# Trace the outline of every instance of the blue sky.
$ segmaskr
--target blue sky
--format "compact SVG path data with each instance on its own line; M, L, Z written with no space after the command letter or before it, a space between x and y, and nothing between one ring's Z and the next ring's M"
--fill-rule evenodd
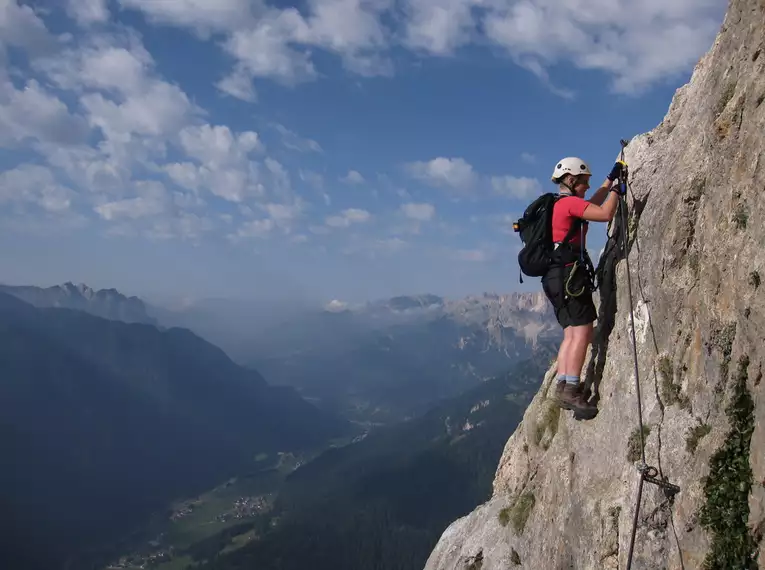
M450 296L519 290L516 256L520 241L508 228L530 200L547 188L553 164L562 156L577 155L590 162L597 187L619 152L619 140L650 130L662 120L675 89L687 81L698 59L711 45L726 8L721 0L629 1L531 0L316 0L295 5L246 0L69 0L27 2L0 0L0 239L0 282L48 285L70 280L155 298L235 297L357 301L399 294L431 292ZM592 228L589 248L594 257L603 244L604 228ZM522 289L539 289L538 279L528 279Z

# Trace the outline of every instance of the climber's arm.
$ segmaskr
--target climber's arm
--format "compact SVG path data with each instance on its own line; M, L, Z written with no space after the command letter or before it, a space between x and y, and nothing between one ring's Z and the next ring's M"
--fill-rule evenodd
M581 216L584 219L590 221L605 222L609 222L613 219L618 201L618 196L615 190L612 196L606 200L602 206L591 203L586 206Z
M588 201L592 204L597 206L601 206L605 200L614 182L606 178L602 184L595 192Z

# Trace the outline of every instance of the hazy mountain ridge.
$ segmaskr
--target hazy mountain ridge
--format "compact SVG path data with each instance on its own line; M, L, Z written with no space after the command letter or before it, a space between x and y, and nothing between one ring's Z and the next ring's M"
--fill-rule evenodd
M0 542L0 567L51 570L68 561L81 568L90 550L119 535L174 498L201 491L238 472L248 469L257 453L307 448L323 444L330 438L347 433L348 425L306 403L290 388L269 386L257 372L239 367L217 348L185 329L160 330L151 325L107 320L78 310L34 307L13 296L0 292L0 435L5 462L14 468L0 470L0 501L4 512ZM14 535L34 537L34 541L9 539Z
M483 381L511 370L516 363L536 353L551 355L561 333L544 296L537 293L515 293L506 295L486 294L451 300L433 296L412 296L372 302L342 310L318 311L270 330L245 361L262 371L270 381L297 386L303 395L352 418L386 422L421 413L442 399L453 397Z
M49 287L42 287L27 285L17 286L0 284L0 292L12 295L34 306L41 308L56 307L73 309L83 311L104 318L131 323L143 323L157 325L157 320L148 314L146 305L143 300L134 296L128 297L113 288L107 289L95 290L84 284L76 285L70 282Z
M280 489L270 511L242 521L240 525L185 548L176 549L172 556L189 564L202 563L202 568L220 570L267 568L271 570L328 569L338 570L379 569L413 570L421 568L444 523L458 513L463 513L490 493L493 469L508 433L513 430L537 387L535 378L545 369L545 361L521 362L514 371L489 380L467 392L445 402L412 421L376 430L358 442L329 450L291 473ZM153 549L168 552L169 545L163 543ZM178 568L191 567L180 562Z
M536 351L548 352L561 335L550 306L542 293L487 293L452 299L426 293L381 299L352 306L333 302L326 308L304 306L300 304L269 306L265 303L210 298L171 309L145 303L135 297L127 297L113 289L94 291L85 285L65 284L54 287L10 287L9 292L39 307L66 307L126 322L147 322L162 327L189 329L222 349L236 362L260 370L271 384L297 387L303 396L318 404L353 419L386 422L418 415L443 398L450 398L484 380L510 370L517 361Z

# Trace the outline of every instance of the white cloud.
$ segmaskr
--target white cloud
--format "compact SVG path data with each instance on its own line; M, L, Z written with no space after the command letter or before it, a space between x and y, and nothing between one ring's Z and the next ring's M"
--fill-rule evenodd
M35 68L44 72L61 88L79 92L87 88L98 89L123 95L137 94L149 87L150 75L154 62L151 56L134 33L127 32L121 36L111 35L86 36L86 45L73 47L34 62Z
M365 181L364 177L356 170L350 170L341 180L342 182L350 184L363 184Z
M257 102L257 93L254 87L251 77L247 74L245 70L238 68L216 83L216 87L223 92L231 96L247 102L253 103Z
M17 0L1 0L0 5L0 65L3 58L5 44L21 48L33 57L55 47L55 39L51 36L42 20L31 6L18 4Z
M70 114L68 107L59 99L49 93L35 80L29 80L23 89L18 90L9 82L0 82L0 147L10 148L33 142L39 142L63 145L69 145L84 141L88 130L87 124L79 117Z
M250 0L171 0L167 1L147 0L118 0L124 8L132 8L142 10L152 22L193 28L204 36L213 31L222 31L232 29L246 24L251 21Z
M299 172L300 179L304 181L314 189L317 190L322 190L324 187L324 180L323 176L319 173L308 170L302 170L302 168Z
M30 80L19 90L0 72L0 146L36 150L53 169L31 166L3 173L4 187L2 201L13 205L20 214L22 205L35 204L48 211L68 210L76 199L86 207L86 212L108 222L111 235L143 235L152 239L195 239L216 226L201 210L207 206L201 192L242 205L249 198L256 198L269 218L244 228L242 232L263 234L276 229L290 235L305 210L305 203L291 195L290 173L280 162L270 157L254 160L266 150L257 132L233 132L228 126L199 123L204 112L194 105L183 90L159 77L152 56L144 47L138 34L125 26L108 32L89 28L74 36L62 37L61 51L40 53L29 62L41 81ZM0 63L4 45L28 46L7 27L16 26L52 38L32 9L9 4L0 9ZM110 14L99 12L102 2L66 4L71 16L84 26L106 20ZM319 144L285 129L281 133L289 147L320 152ZM147 180L163 173L182 190L168 191L159 180ZM65 93L60 99L41 86L47 83ZM84 144L93 130L103 136L91 146ZM202 0L188 0L188 7L193 10L202 6ZM63 100L80 109L82 116L71 113ZM155 6L159 10L174 13L171 5Z
M391 32L385 28L381 20L382 13L393 6L393 2L358 0L312 0L305 16L293 7L282 9L267 8L262 3L250 3L245 0L188 0L160 3L149 0L120 0L123 6L144 10L151 20L190 28L204 36L214 31L222 31L228 34L223 44L224 49L237 60L234 75L225 77L219 84L220 88L230 94L247 100L252 94L245 86L244 77L265 77L289 84L315 79L318 75L307 48L318 47L337 54L341 57L347 69L362 75L388 75L392 73L392 64L382 52L389 47Z
M438 157L427 162L419 161L410 163L405 166L412 177L437 187L447 187L460 190L467 190L473 187L478 178L472 166L462 158L450 158Z
M304 234L296 234L289 238L288 242L295 244L299 244L308 242L309 240L308 236Z
M365 223L371 219L371 215L367 210L352 208L344 210L337 215L329 217L325 220L326 224L331 227L340 228L347 227L355 223Z
M177 185L190 190L198 191L202 183L203 174L199 171L202 170L196 165L190 162L174 163L165 165L164 169L170 177Z
M37 165L23 164L16 168L0 173L0 204L9 202L19 204L33 204L48 212L60 212L68 210L75 195L73 191L57 182L49 168Z
M613 88L619 92L635 92L663 79L688 70L708 47L718 28L724 6L716 0L681 0L674 2L630 2L626 0L601 0L588 4L575 0L535 0L513 3L497 2L483 20L488 39L501 46L518 62L544 78L549 67L570 63L581 69L595 69L604 71L613 77ZM551 78L554 85L561 86L566 84L565 78Z
M346 310L349 304L336 299L334 299L327 303L324 308L330 312L340 312Z
M360 254L368 258L373 259L381 255L390 255L409 247L409 243L402 239L397 237L391 237L389 238L383 238L368 240L353 240L342 248L341 252L345 255L353 255Z
M542 186L538 180L534 178L505 175L506 176L492 176L491 183L493 189L496 194L511 198L522 199L531 198L540 194L542 190Z
M286 234L290 234L294 226L304 213L306 208L306 203L300 199L290 204L278 203L269 203L258 206L268 213L269 219L273 221L273 226L280 229Z
M318 47L337 54L342 58L346 68L362 75L389 75L392 71L391 62L379 52L388 46L388 34L380 19L381 13L392 4L384 1L336 0L314 0L309 2L310 12L306 19L295 7L263 10L248 26L237 25L224 44L225 50L237 59L237 70L246 71L253 77L268 77L287 84L294 84L315 79L318 75L307 49L292 46Z
M367 210L351 208L325 218L324 213L301 228L308 208L293 192L290 176L293 170L268 155L257 132L237 132L222 124L207 124L205 113L184 90L164 77L137 32L122 24L98 26L127 9L142 10L150 23L185 27L234 57L230 67L207 79L222 93L250 102L258 101L253 78L268 78L291 84L320 77L318 49L334 54L350 72L362 75L391 74L390 52L402 46L427 54L446 56L471 43L494 44L563 94L568 81L547 74L553 69L598 69L613 78L615 90L632 93L683 70L687 71L710 42L724 8L716 0L628 3L624 0L598 0L585 6L578 0L409 0L309 0L303 7L278 8L250 0L65 0L60 6L82 27L74 34L47 31L42 20L54 12L20 0L0 0L0 148L20 149L48 166L26 164L1 174L0 198L8 210L19 211L19 220L35 208L52 217L83 208L90 218L101 217L117 232L132 230L154 238L194 239L216 227L203 211L216 198L234 203L228 231L261 236L282 234L295 241L304 236L368 222L373 218ZM522 200L538 194L542 187L534 178L479 175L465 159L440 157L406 165L411 176L432 186L466 192L478 188ZM406 199L394 218L413 232L437 215L434 206L391 186ZM320 144L279 124L274 126L287 149L303 152L323 152ZM321 174L300 169L299 177L317 191L313 201L331 204ZM396 237L369 245L374 251L402 247L405 242ZM455 254L466 259L480 258L494 249L484 247ZM340 180L353 184L366 183L359 171L351 170ZM20 57L8 58L12 47L25 51ZM535 157L523 152L521 160L532 163ZM167 190L156 178L163 175Z
M259 219L244 223L237 232L235 237L239 238L252 237L262 238L268 236L273 231L276 226L275 222L271 219Z
M432 204L426 203L406 203L401 206L401 210L405 216L411 219L421 221L427 221L432 220L435 215L435 208Z
M459 249L453 252L453 256L456 260L470 262L483 262L488 260L492 257L488 252L482 249Z
M222 47L235 58L234 71L219 82L219 89L248 101L255 96L246 80L253 77L270 78L290 85L317 78L320 74L313 62L311 49L318 48L340 56L347 70L362 75L390 75L394 71L388 54L397 45L439 56L449 56L462 46L491 44L501 47L517 64L533 72L556 93L568 97L572 95L565 78L550 77L549 70L555 67L601 70L613 78L613 89L632 93L690 68L712 41L725 6L717 0L679 0L674 2L611 0L598 0L587 5L577 0L404 0L402 4L387 0L310 0L302 12L293 7L279 9L246 0L178 0L170 3L151 0L119 0L123 7L142 9L152 21L189 28L204 36L214 31L225 35Z
M85 117L90 125L99 129L104 138L98 148L109 160L126 168L139 164L148 168L165 154L167 142L201 113L182 90L157 76L153 59L143 46L137 34L128 29L112 34L85 34L80 43L56 54L41 58L33 63L35 69L44 73L60 88L78 94L80 106L85 110Z
M265 193L258 164L250 159L249 154L262 152L264 147L257 133L250 131L235 134L226 126L204 124L185 127L178 136L180 146L188 157L198 161L200 166L188 161L163 165L164 169L173 181L181 187L195 191L205 189L214 195L232 202L241 202L249 196L263 196ZM283 177L285 173L279 171L279 178Z
M110 35L84 35L80 46L70 41L68 49L33 61L33 68L49 77L54 84L79 99L79 105L84 111L84 124L97 128L103 138L95 147L89 148L83 144L71 149L60 149L51 140L39 146L48 161L63 170L71 180L91 191L106 191L115 195L123 194L130 185L132 176L141 169L157 171L156 162L166 156L168 144L200 111L179 87L170 84L155 75L153 59L143 46L136 34L129 30ZM57 121L50 119L47 123L54 126ZM38 111L44 106L36 104Z
M162 218L154 220L152 224L144 233L149 239L161 240L178 239L198 242L204 233L211 231L214 227L214 223L209 218L192 213L181 211L177 216Z
M185 93L175 86L162 82L154 82L144 93L128 97L124 102L118 103L105 98L99 93L85 95L81 101L88 113L89 122L95 127L99 127L108 139L124 139L125 135L135 134L159 137L165 137L177 131L186 124L192 106Z
M282 139L282 143L289 149L304 152L322 152L322 148L318 142L309 138L305 138L290 130L283 125L277 123L272 126L280 133Z
M452 54L455 49L467 43L474 38L475 22L471 11L473 7L483 3L478 0L408 0L405 4L405 11L409 17L405 29L405 44L411 48L423 50L440 56Z
M248 221L242 224L235 233L229 234L228 239L235 242L245 238L264 238L270 236L278 230L284 235L291 235L295 226L306 210L306 203L299 199L290 204L276 203L257 204L257 207L265 213L266 217ZM298 243L308 240L294 237L288 241ZM245 215L253 215L252 211L246 210Z
M266 168L271 175L273 190L275 194L283 198L288 198L291 194L291 182L289 173L281 163L271 157L267 157L264 161Z
M170 197L165 188L161 183L154 181L139 181L135 183L136 197L122 200L104 203L94 207L95 211L105 220L109 221L124 218L134 219L157 216L165 212L169 205Z
M289 45L294 39L307 36L309 32L306 23L294 7L281 12L273 11L263 17L252 28L235 30L224 43L225 50L238 60L237 68L242 73L246 71L253 77L270 78L285 84L292 85L315 78L317 73L307 53L293 48Z
M390 238L386 238L380 239L375 241L375 248L380 251L391 253L399 251L405 248L410 244L401 238L395 237Z
M68 14L77 21L80 25L87 26L93 24L106 22L109 18L109 11L107 5L107 0L68 0L66 7Z
M262 152L264 148L257 133L250 131L245 131L235 135L227 126L206 124L199 126L187 126L179 134L180 143L187 155L196 159L211 169L215 169L237 164L247 160L247 155L252 152Z
M521 154L521 158L524 162L531 163L536 163L537 159L537 158L534 154L526 152L522 152Z

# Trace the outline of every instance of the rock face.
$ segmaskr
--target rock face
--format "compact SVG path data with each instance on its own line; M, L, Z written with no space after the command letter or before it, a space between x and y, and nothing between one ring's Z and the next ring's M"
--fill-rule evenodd
M761 382L765 345L765 164L765 4L762 0L732 0L716 42L697 66L689 83L678 90L661 125L631 141L625 152L631 173L627 246L629 258L647 464L682 490L668 497L658 486L645 482L639 513L632 566L636 570L765 569L765 554L758 558L765 522L765 384ZM492 498L448 527L426 563L426 570L504 570L516 567L551 570L626 569L637 496L641 459L636 386L632 352L627 274L619 239L612 238L599 263L603 267L596 338L585 365L586 383L598 403L599 415L590 421L578 421L546 400L555 373L551 367L517 431L508 440L496 473ZM617 216L609 231L618 237L622 224Z

